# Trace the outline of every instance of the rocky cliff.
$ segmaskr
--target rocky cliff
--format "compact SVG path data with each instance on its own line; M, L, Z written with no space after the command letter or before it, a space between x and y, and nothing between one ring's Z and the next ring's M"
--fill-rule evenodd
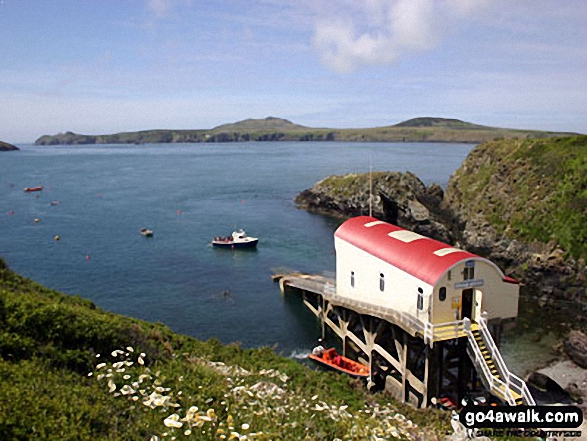
M373 216L397 225L445 242L450 242L454 239L446 225L445 213L441 210L441 202L443 198L443 190L437 185L426 187L418 177L411 173L389 172L375 172L371 174L353 174L342 176L330 176L317 183L310 189L304 191L296 197L295 201L300 208L344 218L369 214L370 187L371 189L371 203Z
M452 230L460 246L496 261L506 271L528 284L547 302L553 297L584 301L587 282L587 269L585 263L587 256L587 151L587 136L543 140L506 140L490 142L477 146L451 178L447 187L443 207L453 214Z
M12 151L19 150L17 147L8 143L0 141L0 151Z

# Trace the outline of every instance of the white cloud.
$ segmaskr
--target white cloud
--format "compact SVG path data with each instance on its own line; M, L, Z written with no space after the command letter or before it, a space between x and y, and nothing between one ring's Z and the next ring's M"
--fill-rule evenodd
M438 45L444 35L461 21L481 11L487 0L442 0L437 1L423 0L368 0L364 2L353 2L346 0L321 3L318 11L313 42L326 66L338 72L349 72L366 65L374 65L391 64L408 53L429 51Z
M149 0L148 4L150 11L154 13L158 17L164 17L171 8L173 4L173 0Z

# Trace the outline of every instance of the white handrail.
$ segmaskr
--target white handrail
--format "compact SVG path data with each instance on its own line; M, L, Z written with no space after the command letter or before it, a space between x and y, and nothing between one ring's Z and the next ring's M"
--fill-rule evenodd
M515 399L511 390L506 383L494 376L491 372L475 339L470 327L470 321L466 317L465 322L465 331L468 335L469 347L473 350L474 356L474 362L481 370L489 386L490 392L498 395L505 399L510 405L515 405Z
M506 384L522 397L525 403L529 405L535 405L535 402L527 386L526 382L516 375L510 372L488 329L485 318L481 318L480 323L479 321L482 337L488 348L492 357L498 366L498 370L506 380Z

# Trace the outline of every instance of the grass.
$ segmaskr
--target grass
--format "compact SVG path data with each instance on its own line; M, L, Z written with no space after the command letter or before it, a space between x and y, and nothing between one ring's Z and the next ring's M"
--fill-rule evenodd
M572 257L587 259L587 162L587 136L526 140L500 140L477 146L456 174L453 180L455 190L460 194L461 207L467 207L470 213L481 213L501 232L513 238L529 242L553 243L561 247Z
M333 373L315 371L292 360L278 356L268 348L242 349L238 344L224 345L215 340L204 342L171 332L165 325L146 322L106 312L84 299L65 295L41 286L10 271L0 259L0 439L21 440L171 440L175 439L220 440L284 440L437 439L450 427L447 413L434 410L419 410L395 402L380 394L366 394L363 384Z

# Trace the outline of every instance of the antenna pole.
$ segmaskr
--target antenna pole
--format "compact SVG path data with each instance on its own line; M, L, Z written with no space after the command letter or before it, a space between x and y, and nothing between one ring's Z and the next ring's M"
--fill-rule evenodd
M369 176L369 192L370 190L369 197L369 216L372 217L372 173L372 166L370 163Z

